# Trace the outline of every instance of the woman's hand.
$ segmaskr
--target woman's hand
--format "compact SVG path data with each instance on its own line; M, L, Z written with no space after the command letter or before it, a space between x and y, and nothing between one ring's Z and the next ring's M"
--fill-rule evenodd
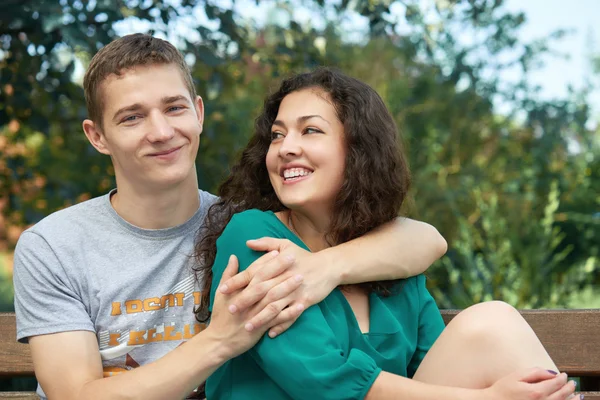
M487 394L481 398L492 400L565 400L572 397L575 389L575 381L567 381L567 375L564 373L559 374L540 368L534 368L515 372L499 380L490 387L484 390Z
M286 320L295 320L301 312L303 308L293 307L288 307L289 303L288 296L296 290L302 283L302 276L294 275L271 287L262 298L252 306L247 309L233 313L228 310L229 305L235 303L237 298L246 296L250 287L232 291L226 295L219 290L216 291L210 322L206 329L224 345L227 358L232 358L246 351L256 344L277 317L277 321ZM238 261L235 256L231 256L227 267L224 271L219 286L235 276L238 270Z
M239 296L229 302L229 308L232 312L243 311L255 306L272 290L278 285L295 276L302 276L303 281L297 290L289 293L283 302L292 309L303 310L321 301L331 293L340 283L340 276L334 269L328 268L329 260L321 252L311 253L301 248L287 239L261 238L262 239L248 241L247 246L256 251L269 252L258 259L244 271L227 280L223 280L223 293L229 293L234 290L246 288ZM273 337L287 330L302 312L300 311L291 319L286 313L270 321L269 335ZM258 314L250 321L254 325L264 326L265 320L262 314Z

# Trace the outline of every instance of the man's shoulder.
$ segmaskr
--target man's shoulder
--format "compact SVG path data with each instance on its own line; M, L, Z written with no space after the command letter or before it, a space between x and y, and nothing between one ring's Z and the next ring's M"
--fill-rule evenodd
M58 232L65 234L72 232L76 232L82 229L87 229L86 225L89 223L97 224L99 220L110 216L106 211L107 195L103 195L54 212L44 218L26 230L25 232L32 233L45 237L54 235Z
M219 200L219 197L206 191L199 189L198 190L200 200L200 204L201 208L207 209Z

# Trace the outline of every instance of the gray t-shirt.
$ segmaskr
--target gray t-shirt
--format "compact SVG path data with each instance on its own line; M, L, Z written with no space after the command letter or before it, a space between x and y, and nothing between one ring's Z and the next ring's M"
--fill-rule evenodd
M151 362L163 356L204 328L196 322L193 311L201 296L191 268L194 262L192 255L195 236L203 224L209 207L215 202L216 197L204 191L199 191L200 207L190 220L181 225L167 229L149 230L139 228L128 223L117 214L110 203L110 193L51 214L22 234L15 250L14 275L17 340L27 343L28 337L59 332L81 330L94 332L98 340L105 376L110 376Z

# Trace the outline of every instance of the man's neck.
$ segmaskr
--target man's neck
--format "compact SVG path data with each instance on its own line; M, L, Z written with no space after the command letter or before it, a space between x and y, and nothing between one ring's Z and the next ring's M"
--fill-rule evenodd
M197 182L194 174L194 181L183 182L175 187L158 190L151 190L147 187L143 188L126 185L119 185L117 180L117 192L111 196L111 203L116 212L125 220L131 224L143 229L165 229L185 223L195 214L200 204Z

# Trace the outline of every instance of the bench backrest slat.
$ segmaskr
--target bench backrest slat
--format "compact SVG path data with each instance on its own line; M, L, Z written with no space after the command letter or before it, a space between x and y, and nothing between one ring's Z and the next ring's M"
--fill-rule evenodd
M29 346L16 342L16 322L14 313L0 313L0 375L5 375L14 376L21 375L32 376L34 375Z
M526 310L521 312L538 336L561 371L567 372L570 376L591 377L586 379L588 386L587 390L598 390L594 392L585 392L586 400L600 400L600 310ZM16 342L16 326L14 313L0 313L0 376L34 376L29 346ZM31 399L38 398L32 393L5 393L0 393L0 399ZM442 314L447 324L458 314L459 310L442 310Z
M34 392L0 392L0 399L22 400L38 400L41 398Z

